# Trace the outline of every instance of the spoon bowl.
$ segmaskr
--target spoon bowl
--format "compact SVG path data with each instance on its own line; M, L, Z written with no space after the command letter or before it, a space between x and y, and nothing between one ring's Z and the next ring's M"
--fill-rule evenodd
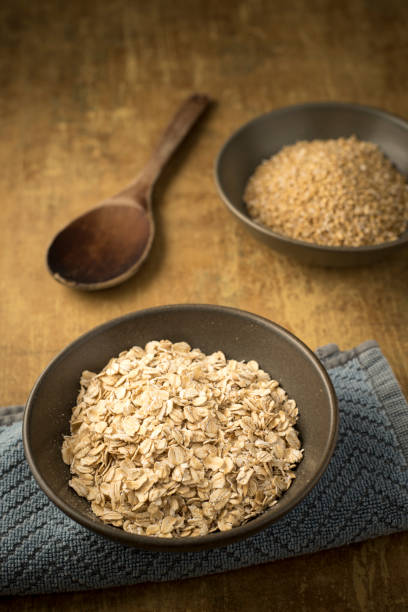
M71 222L54 237L47 251L47 265L52 276L61 283L73 288L85 290L103 289L115 286L125 281L138 270L147 257L153 241L155 228L152 212L152 193L154 185L171 156L209 104L209 99L206 95L194 94L184 102L168 126L150 159L133 183L113 197L109 198Z
M56 280L78 289L96 289L110 286L123 282L135 273L146 258L152 244L154 233L154 225L153 218L149 210L131 201L116 202L112 200L85 213L73 221L57 234L48 250L48 266ZM71 248L74 242L76 248Z

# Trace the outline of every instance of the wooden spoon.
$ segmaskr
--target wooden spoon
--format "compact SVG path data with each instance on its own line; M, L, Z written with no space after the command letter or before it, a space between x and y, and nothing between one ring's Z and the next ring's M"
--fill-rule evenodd
M56 235L49 246L47 254L47 264L50 272L57 281L76 289L89 290L103 289L117 285L125 281L137 271L148 255L154 236L154 222L152 214L152 194L153 188L165 165L194 124L209 104L209 99L206 95L195 94L188 98L181 106L168 126L148 162L134 181L120 192L74 220Z

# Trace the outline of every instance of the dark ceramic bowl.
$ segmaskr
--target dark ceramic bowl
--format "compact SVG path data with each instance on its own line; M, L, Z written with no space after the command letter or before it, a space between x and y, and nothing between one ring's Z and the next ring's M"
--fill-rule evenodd
M328 247L290 238L276 233L254 221L250 218L243 200L243 194L247 181L261 162L275 154L284 146L293 144L300 140L330 139L355 135L359 139L377 144L385 155L389 158L403 175L408 176L408 122L380 110L353 104L329 102L306 104L283 108L258 117L237 130L226 142L218 155L215 166L215 179L220 195L231 212L258 238L281 253L295 257L305 263L326 266L350 266L372 264L408 245L408 230L397 240L373 246L355 247Z
M336 397L328 375L312 351L293 335L279 326L261 317L236 309L207 305L172 305L143 310L121 317L98 327L82 336L67 347L53 360L38 379L29 397L24 414L23 437L26 456L31 469L39 485L53 502L72 519L101 535L129 545L152 550L185 551L223 546L251 535L273 523L298 504L317 483L327 466L335 446L338 422ZM68 485L69 469L61 460L61 446L64 434L69 434L69 421L79 388L80 374L85 369L99 371L111 357L134 345L143 345L153 339L183 340L207 353L222 349L228 358L239 360L256 359L263 368L281 383L290 396L297 401L300 412L298 426L305 451L303 459L296 471L297 476L292 485L273 508L241 527L200 537L170 539L129 534L121 529L103 523L93 515L86 500L78 496Z

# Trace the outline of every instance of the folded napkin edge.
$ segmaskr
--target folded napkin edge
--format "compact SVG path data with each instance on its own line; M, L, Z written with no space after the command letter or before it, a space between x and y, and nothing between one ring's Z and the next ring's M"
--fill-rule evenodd
M368 350L362 350L356 355L359 361L366 372L381 406L383 411L387 414L392 426L401 452L404 457L406 463L404 468L408 468L408 404L406 399L391 367L387 359L381 351L377 343Z
M357 359L365 371L380 405L391 423L396 437L396 443L408 467L408 405L388 360L382 352L378 343L374 340L367 340L349 350L341 351L336 344L331 343L316 349L316 354L326 369L330 370L344 365L352 359Z
M23 419L24 409L24 405L13 405L11 406L0 406L0 427L10 425Z
M315 352L318 357L322 362L326 369L334 368L343 365L353 358L358 357L367 351L374 348L380 349L378 343L374 340L366 340L352 349L346 350L340 350L337 344L331 343L317 348Z

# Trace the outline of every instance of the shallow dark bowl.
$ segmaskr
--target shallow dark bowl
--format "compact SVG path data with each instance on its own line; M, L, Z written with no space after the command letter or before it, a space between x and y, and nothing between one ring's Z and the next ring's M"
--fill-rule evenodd
M29 397L24 414L23 437L26 456L31 469L39 485L53 502L72 519L101 535L129 545L153 550L186 551L223 546L253 534L277 520L299 503L316 484L325 470L335 447L338 422L336 397L328 375L314 354L297 338L279 326L261 317L236 309L207 305L171 305L144 310L123 316L98 327L82 336L67 347L53 360L38 379ZM86 500L78 496L68 485L69 469L61 460L61 446L64 434L69 434L69 421L79 388L79 378L84 369L99 371L111 357L134 345L143 345L153 339L183 340L207 353L222 349L228 358L239 360L256 359L263 368L281 383L290 396L297 400L300 412L298 425L305 451L304 458L297 469L295 481L274 507L243 526L231 530L198 537L170 539L129 534L121 529L103 523L93 515Z
M378 145L382 151L394 164L403 175L408 176L408 122L380 110L368 107L344 103L329 102L325 103L312 103L283 108L258 117L237 130L227 141L222 148L215 163L215 179L220 195L231 212L258 238L281 253L295 257L305 263L326 266L351 266L372 264L408 245L408 230L397 240L373 246L355 247L328 247L290 238L276 233L254 221L250 218L243 200L243 194L247 181L261 162L275 154L284 146L293 144L300 140L327 139L355 136L361 140L370 141Z

